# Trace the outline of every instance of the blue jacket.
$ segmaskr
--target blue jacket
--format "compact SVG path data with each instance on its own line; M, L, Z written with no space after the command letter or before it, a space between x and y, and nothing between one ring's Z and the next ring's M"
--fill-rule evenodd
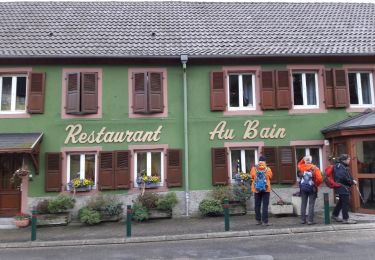
M340 187L335 188L336 195L337 194L350 195L350 188L353 184L353 179L349 171L349 168L344 163L340 162L337 162L334 168L334 179L335 181L343 185Z

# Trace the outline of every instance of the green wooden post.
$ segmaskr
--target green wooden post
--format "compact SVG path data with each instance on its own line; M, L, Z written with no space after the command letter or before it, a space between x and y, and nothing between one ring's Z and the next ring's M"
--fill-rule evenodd
M225 198L223 207L224 209L224 217L225 227L225 231L229 231L230 227L229 216L229 202L227 198L226 200Z
M127 237L131 237L131 228L132 216L132 212L131 205L127 205L127 228L126 226L127 232Z
M31 241L35 241L36 240L37 224L37 214L36 216L37 211L35 209L33 210L32 211L31 228Z
M325 224L330 224L330 218L329 201L329 195L328 193L324 193L324 210Z

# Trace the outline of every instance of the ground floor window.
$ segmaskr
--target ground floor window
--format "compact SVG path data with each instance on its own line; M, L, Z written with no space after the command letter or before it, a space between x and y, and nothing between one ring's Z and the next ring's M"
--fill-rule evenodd
M243 172L248 173L249 173L251 168L256 162L257 154L257 150L255 149L231 149L230 152L229 157L230 155L229 163L230 161L231 177L233 181L235 174Z
M134 173L135 187L137 187L143 183L150 184L155 184L159 186L163 186L164 172L164 166L163 162L164 154L162 151L136 151L134 157Z
M322 149L319 147L296 147L295 151L296 151L296 160L297 165L298 163L304 156L309 155L312 157L312 163L322 170Z
M68 188L73 185L69 185L72 181L77 180L81 180L81 182L87 180L91 182L90 186L96 184L97 166L96 168L97 157L97 153L70 153L67 157L67 176ZM87 186L87 182L82 184L83 186Z

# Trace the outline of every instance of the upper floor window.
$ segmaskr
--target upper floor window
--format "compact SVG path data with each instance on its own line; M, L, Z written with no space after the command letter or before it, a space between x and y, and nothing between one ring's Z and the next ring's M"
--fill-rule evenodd
M318 94L317 75L316 73L293 73L293 90L294 104L294 108L318 108L319 106Z
M65 113L68 114L84 115L85 114L98 114L98 73L94 72L72 72L66 74L67 87L66 88L66 96Z
M67 155L67 183L76 178L81 179L87 179L92 181L92 183L96 183L97 168L96 167L97 156L96 153L72 153ZM69 187L68 184L67 187Z
M374 95L372 77L372 73L368 72L348 72L349 84L350 104L352 107L369 106L374 106Z
M255 109L255 88L254 86L255 78L254 74L228 74L228 94L229 92L228 98L228 102L229 106L228 110L236 110L251 109Z
M231 178L233 179L237 173L246 172L244 173L249 173L251 168L256 162L257 154L257 150L253 149L231 149L230 154L230 160L229 158L231 173Z
M142 178L144 183L153 183L159 186L163 186L164 174L164 153L161 151L136 151L134 158L134 168L135 172L134 173L135 187L139 186L139 178Z
M26 101L27 79L27 75L4 75L0 77L0 101L1 99L0 108L0 113L24 113L26 110Z

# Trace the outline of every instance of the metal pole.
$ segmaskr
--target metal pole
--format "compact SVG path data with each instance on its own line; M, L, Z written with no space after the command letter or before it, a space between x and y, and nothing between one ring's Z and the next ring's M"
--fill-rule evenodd
M126 234L127 232L127 237L131 237L131 228L132 214L133 216L132 212L131 205L127 205L127 224L126 228L127 230Z
M227 198L226 200L225 198L223 207L224 209L224 217L225 231L229 231L230 227L229 218L229 202Z
M36 240L37 224L37 214L36 216L37 211L35 209L33 210L32 211L31 228L31 241L35 241Z
M329 195L328 193L324 193L324 210L325 224L330 224L330 219L329 202Z

